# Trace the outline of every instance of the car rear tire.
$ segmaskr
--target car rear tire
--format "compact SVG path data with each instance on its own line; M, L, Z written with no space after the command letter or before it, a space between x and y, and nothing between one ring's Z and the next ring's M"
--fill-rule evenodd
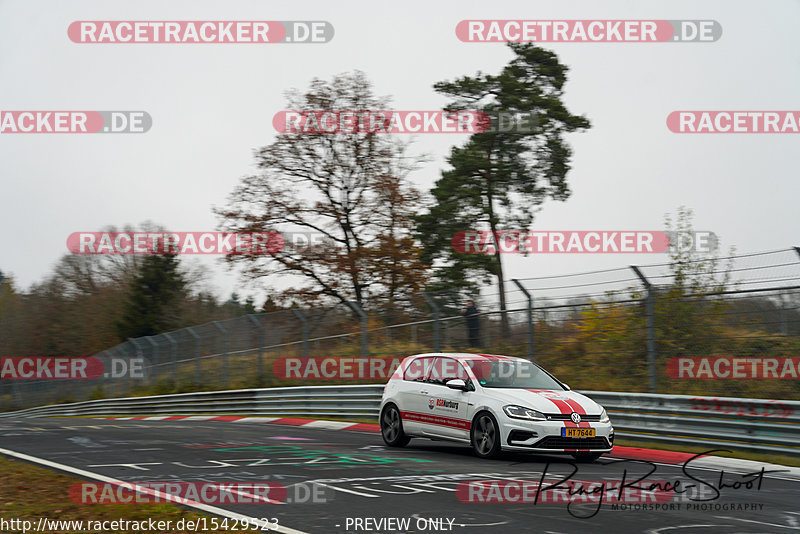
M389 447L403 447L407 445L411 438L404 433L402 425L402 421L400 413L397 407L393 404L388 404L383 410L381 414L380 421L381 434L384 441Z
M480 412L473 421L470 432L472 449L478 457L487 459L496 457L499 453L501 449L501 438L498 424L493 416L488 412Z
M593 462L601 457L603 453L601 452L579 452L571 454L578 462L586 462L588 463Z

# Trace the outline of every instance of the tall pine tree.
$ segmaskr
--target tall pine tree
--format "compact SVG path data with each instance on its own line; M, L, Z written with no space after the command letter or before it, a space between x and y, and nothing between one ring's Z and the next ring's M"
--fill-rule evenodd
M436 288L474 288L479 281L484 282L491 276L496 276L501 310L506 310L506 302L502 256L497 249L493 255L461 254L452 247L452 237L461 230L527 230L532 224L537 207L546 199L565 200L571 194L565 177L570 168L571 149L564 140L565 133L588 129L591 123L584 117L570 114L561 100L568 68L560 63L555 53L527 44L509 43L514 58L498 75L478 74L433 85L436 91L451 98L447 111L480 110L493 117L492 128L484 132L472 134L464 146L454 147L448 159L451 169L443 172L432 191L435 203L428 211L417 218L417 234L424 247L424 259L430 263L438 262ZM507 317L502 315L503 332L508 332ZM503 125L495 119L503 116Z
M186 284L183 274L179 270L179 258L175 255L165 254L146 256L131 285L121 320L116 323L117 334L123 340L137 337L154 335L177 328L179 319L179 307L183 300Z

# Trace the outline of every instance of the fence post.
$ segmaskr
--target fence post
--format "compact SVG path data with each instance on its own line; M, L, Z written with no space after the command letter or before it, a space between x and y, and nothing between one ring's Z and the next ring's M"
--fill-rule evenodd
M164 333L165 338L171 343L172 347L172 359L173 363L172 368L172 377L175 384L177 387L177 343L172 336L168 333Z
M263 380L264 373L263 364L263 357L264 335L264 327L253 314L248 314L247 316L249 320L255 324L258 329L258 370L260 378Z
M645 286L647 293L645 305L646 305L646 319L647 341L648 364L649 384L649 390L652 394L657 392L657 375L656 360L655 337L654 314L654 297L651 284L637 266L630 266Z
M307 358L309 351L308 341L309 335L309 324L307 319L301 310L293 309L293 313L301 320L302 324L302 357Z
M136 349L136 351L138 355L138 357L144 360L144 352L143 352L138 340L140 338L129 338L128 341L132 343ZM128 381L131 382L132 377L128 375ZM130 360L128 363L130 368Z
M366 357L369 355L368 346L368 318L361 307L356 302L345 301L345 304L352 310L360 316L361 322L361 353L362 357Z
M148 368L146 379L148 384L152 383L152 379L154 375L153 369L158 367L155 365L159 363L160 356L159 347L157 342L153 341L152 336L148 336L144 338L150 343L152 349L152 355L151 362Z
M187 330L192 336L195 340L195 356L194 361L195 373L194 382L197 386L200 384L200 368L199 364L200 354L200 343L201 337L196 333L192 327L187 327Z
M223 336L223 382L224 386L228 387L228 368L229 334L228 330L223 327L219 321L213 321L213 324L222 332Z
M431 308L433 313L433 324L434 352L441 352L439 325L440 317L440 310L438 306L434 301L428 294L427 292L423 292L422 294L424 298Z
M531 362L535 362L534 337L533 308L533 299L530 293L521 283L518 279L514 278L512 281L520 290L525 296L527 300L527 323L528 345L528 357Z

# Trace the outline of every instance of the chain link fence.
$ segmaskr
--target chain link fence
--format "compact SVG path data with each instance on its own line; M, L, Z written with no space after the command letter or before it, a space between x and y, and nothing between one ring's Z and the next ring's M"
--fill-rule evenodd
M795 375L783 367L787 359L800 357L800 249L726 257L715 263L658 264L506 281L507 309L499 309L497 287L486 287L473 297L478 314L470 319L463 314L467 296L458 290L421 294L412 307L401 312L365 312L353 303L325 308L283 310L212 322L150 337L131 339L94 356L103 363L103 376L85 380L3 380L0 384L0 408L10 410L52 403L96 398L269 386L382 382L392 365L383 366L384 375L342 374L308 376L287 374L287 361L383 359L393 363L410 354L433 351L465 351L514 355L532 359L575 388L591 390L714 395L733 397L800 399L800 367L794 366ZM778 373L762 379L729 379L686 373L687 359L699 357L713 358L775 359Z

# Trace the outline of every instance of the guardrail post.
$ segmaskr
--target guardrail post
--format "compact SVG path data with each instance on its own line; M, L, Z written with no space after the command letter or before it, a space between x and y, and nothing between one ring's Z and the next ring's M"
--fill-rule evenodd
M213 321L213 324L222 332L223 336L223 383L226 387L228 384L228 368L229 334L228 330L223 327L219 321Z
M425 300L432 309L433 321L433 334L434 346L433 348L434 352L441 352L440 335L439 329L440 327L440 309L433 299L429 296L427 292L423 292L422 295Z
M256 319L255 315L248 314L248 319L255 324L258 329L258 368L259 376L263 377L264 373L263 362L264 331L264 326Z
M187 330L192 336L195 340L195 354L194 363L195 371L194 384L200 384L200 367L199 363L200 355L200 343L201 337L194 331L192 327L187 327Z
M301 321L302 325L302 357L307 358L309 354L309 348L308 344L309 334L309 323L302 311L295 309L291 310L295 315Z
M649 391L656 394L657 388L657 373L656 360L655 337L654 314L654 297L651 284L637 266L630 266L645 286L647 293L645 304L646 308L647 351L648 357Z
M369 355L368 346L368 318L361 307L356 302L345 301L345 304L359 316L361 320L361 353L362 357L366 357Z
M173 363L172 368L172 377L173 381L177 386L177 343L172 336L168 333L164 333L165 338L171 343L172 349L172 359Z
M525 296L527 300L527 326L528 348L528 357L531 362L535 362L534 337L533 308L533 298L529 291L523 286L519 280L514 278L512 281L520 290Z

